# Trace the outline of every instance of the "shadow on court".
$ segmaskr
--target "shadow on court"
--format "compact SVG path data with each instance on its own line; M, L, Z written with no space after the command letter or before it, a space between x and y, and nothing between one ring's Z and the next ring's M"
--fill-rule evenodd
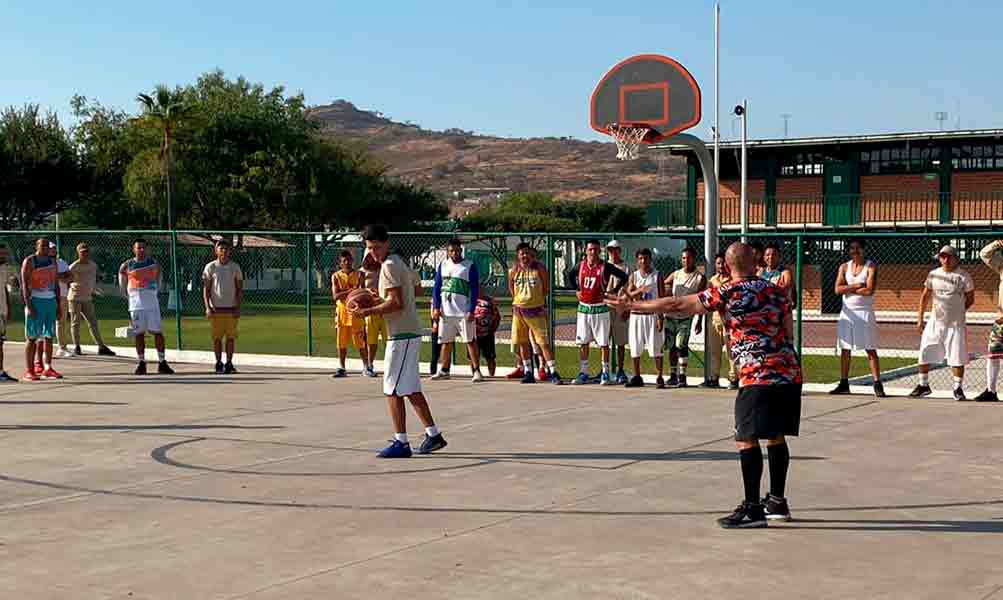
M1003 533L1003 520L998 518L994 520L915 520L893 519L856 520L840 519L836 520L824 519L795 519L785 525L797 529L878 532L927 532L950 533Z

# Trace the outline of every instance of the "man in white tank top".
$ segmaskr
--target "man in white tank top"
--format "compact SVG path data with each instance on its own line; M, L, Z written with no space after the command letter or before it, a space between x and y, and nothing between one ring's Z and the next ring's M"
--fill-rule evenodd
M848 249L851 260L840 266L835 283L835 293L842 296L842 309L837 325L837 348L840 352L841 362L841 377L838 385L829 393L835 395L850 394L848 379L852 351L866 351L872 376L875 397L886 397L880 377L879 357L877 353L878 333L874 308L874 294L876 287L876 267L872 261L866 259L865 254L866 243L862 240L851 240Z
M687 387L687 369L690 332L694 317L688 313L679 312L677 313L668 313L665 323L665 346L669 349L670 376L667 385L671 387ZM696 269L696 251L688 247L681 252L682 268L672 273L665 279L664 284L667 295L674 297L690 296L706 289L706 277ZM698 336L702 330L702 315L697 315L695 332Z
M629 316L628 334L633 364L633 375L625 387L643 387L643 381L640 371L640 358L645 351L654 359L657 372L656 387L660 389L665 387L663 375L663 325L662 316L653 312L631 312ZM664 283L660 279L658 271L652 268L652 251L644 247L636 253L637 270L630 274L626 295L632 301L644 301L657 299L665 295Z

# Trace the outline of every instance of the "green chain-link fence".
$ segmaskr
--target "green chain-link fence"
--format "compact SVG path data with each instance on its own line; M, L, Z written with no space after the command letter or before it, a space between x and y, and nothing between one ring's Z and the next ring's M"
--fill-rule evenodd
M231 232L161 231L137 232L65 231L61 232L0 232L15 266L33 252L34 240L43 235L57 242L59 255L69 263L76 259L76 244L86 241L98 266L99 280L96 307L105 341L115 344L115 329L127 325L126 301L117 286L117 267L131 256L132 241L140 236L148 241L148 253L162 264L164 275L161 305L168 348L210 350L211 342L202 299L202 270L213 258L213 240L221 236L231 239L245 278L245 299L241 310L239 352L332 357L337 354L331 283L340 250L351 250L358 269L364 244L357 233ZM977 393L985 386L984 356L988 333L996 314L998 276L981 262L978 251L1003 233L935 232L902 233L776 232L749 235L749 242L776 243L796 282L798 344L808 381L831 383L839 379L839 358L836 352L836 324L842 301L833 289L839 265L849 260L846 249L851 239L866 240L868 257L879 267L875 307L879 325L882 376L890 387L907 388L915 385L920 334L915 329L917 304L927 273L938 265L932 256L941 245L953 244L961 254L962 266L975 280L976 300L968 315L968 344L972 359L966 375L966 388ZM587 238L597 238L603 246L614 237L620 242L623 257L633 268L637 249L651 248L655 267L663 278L680 266L680 252L687 247L695 248L700 269L704 269L702 232L662 234L454 234L463 241L465 256L478 264L484 292L496 300L503 318L496 337L499 374L506 374L515 363L511 347L511 303L506 275L515 262L515 246L524 240L534 248L551 275L550 324L560 370L567 378L578 371L578 351L575 346L576 276ZM395 233L390 244L418 272L426 290L416 301L425 326L429 326L431 288L435 268L445 257L445 245L452 233ZM703 336L692 335L689 375L700 377L703 372ZM15 292L7 339L23 340L23 312ZM866 357L853 355L850 383L870 384ZM935 388L950 389L949 369L935 366L930 379ZM721 234L721 249L739 238L731 232ZM599 352L594 349L591 355L593 373L599 369ZM432 357L431 344L423 344L423 361ZM653 373L651 361L645 356L641 369ZM91 342L85 326L82 335L85 345ZM465 351L454 362L466 364ZM725 359L721 377L728 373Z

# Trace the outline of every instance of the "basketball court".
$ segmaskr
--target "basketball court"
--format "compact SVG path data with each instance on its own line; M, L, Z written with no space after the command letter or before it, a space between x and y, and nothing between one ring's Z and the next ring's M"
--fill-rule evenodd
M489 382L473 388L467 381L425 382L432 406L450 444L438 455L385 462L374 457L390 434L378 381L355 376L334 382L328 372L248 367L235 377L212 376L204 365L177 364L177 377L132 376L130 362L89 358L59 361L67 380L0 387L0 449L3 453L0 530L0 583L10 598L370 598L377 597L512 598L612 597L617 598L727 597L764 589L793 598L928 597L1003 598L1003 570L997 557L1003 525L1003 484L998 467L1003 456L1003 409L945 401L805 396L801 437L792 443L793 460L788 492L796 521L762 530L726 531L714 524L740 497L731 433L733 395L727 392L634 390ZM7 366L18 365L20 347L8 347ZM418 438L418 422L409 414L411 433Z

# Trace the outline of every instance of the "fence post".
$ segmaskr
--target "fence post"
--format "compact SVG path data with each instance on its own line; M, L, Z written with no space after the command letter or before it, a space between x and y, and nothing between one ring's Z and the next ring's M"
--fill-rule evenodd
M552 236L548 233L545 237L546 249L546 262L549 280L548 285L548 299L547 297L548 309L549 337L552 355L556 357L556 344L555 335L556 331L555 320L556 313L555 308L555 285L556 281L555 270L555 260Z
M176 345L179 352L183 350L182 337L182 314L183 310L182 297L182 291L180 283L178 254L177 231L171 227L171 254L172 276L173 284L175 295L175 315L176 337Z
M313 338L312 315L312 296L313 278L314 274L313 269L313 234L307 233L306 238L306 307L307 355L309 357L313 356Z
M798 235L796 239L796 269L795 278L798 296L797 301L797 310L795 337L795 343L798 356L802 356L802 324L803 312L804 288L802 280L803 256L803 236Z

